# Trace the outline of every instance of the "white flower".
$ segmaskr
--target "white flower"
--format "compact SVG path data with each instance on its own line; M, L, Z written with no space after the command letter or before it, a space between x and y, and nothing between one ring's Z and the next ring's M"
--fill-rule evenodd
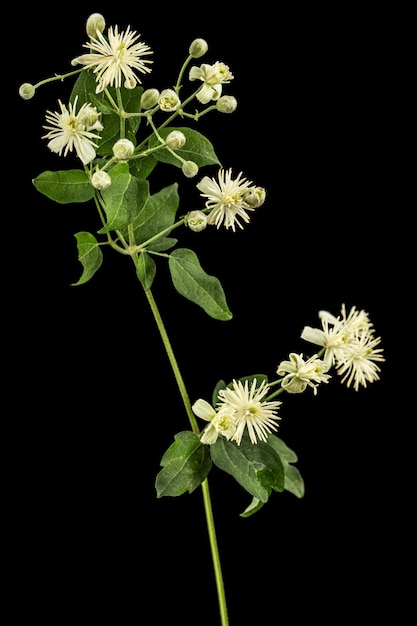
M93 51L73 59L72 65L80 64L88 68L95 68L94 72L97 76L97 82L96 93L100 93L109 86L120 88L122 84L122 75L124 78L124 88L133 89L136 85L142 83L133 70L143 73L152 71L146 64L151 64L151 60L141 58L152 53L149 46L139 41L140 36L128 26L126 31L119 33L117 27L109 27L106 39L102 32L96 30L96 37L92 37L83 47Z
M211 100L215 101L219 99L222 93L222 85L230 82L234 77L230 71L228 66L221 62L217 62L212 65L206 64L202 64L201 67L194 66L190 69L189 76L190 82L197 79L200 80L204 83L196 96L199 101L203 104L207 104Z
M339 318L326 311L319 312L322 325L322 329L317 329L305 326L300 337L324 348L324 360L328 368L334 365L342 378L342 382L346 382L348 387L352 384L357 391L360 385L366 386L367 382L372 382L379 379L378 373L380 369L376 362L385 361L382 348L375 349L382 339L374 337L373 326L366 312L352 307L348 315L345 306L343 304Z
M302 354L290 353L289 360L285 360L281 362L277 370L278 376L284 376L281 385L288 393L301 393L306 389L307 385L313 388L314 394L317 394L317 385L322 382L327 383L331 376L326 373L327 369L325 363L315 355L305 361Z
M75 150L77 155L85 165L94 160L96 156L96 150L97 144L92 141L101 139L100 135L93 133L93 130L102 131L103 127L99 120L99 114L96 109L89 104L83 104L78 113L76 111L78 95L68 108L59 100L61 112L46 111L46 120L51 125L43 127L50 131L41 138L50 138L48 146L51 151L66 156L69 151Z
M278 426L276 422L281 419L276 413L279 407L282 403L279 401L269 401L261 400L269 393L269 387L264 379L258 388L256 377L252 382L250 387L247 379L243 385L242 381L232 380L233 388L227 388L219 391L219 396L220 400L216 406L218 413L230 415L236 423L237 427L232 439L240 445L245 428L247 428L251 442L256 445L258 439L266 441L270 432L278 430Z
M209 423L204 430L200 438L200 441L205 444L212 444L216 442L219 434L223 435L226 439L230 439L236 430L236 424L232 416L222 412L217 412L208 402L203 399L198 399L192 407L193 412L202 419L209 422Z
M208 224L214 224L219 228L224 223L227 230L230 226L234 232L236 223L240 228L244 228L238 220L240 217L245 223L249 222L248 210L255 210L246 201L246 197L248 192L251 188L252 183L242 176L240 172L236 179L232 179L232 169L226 170L220 169L218 175L218 182L213 178L206 176L196 186L201 192L202 197L207 198L205 205L210 211L208 218Z
M375 347L381 342L381 337L373 337L372 333L356 330L346 346L337 364L337 373L342 377L341 382L346 384L348 388L353 382L353 387L357 392L360 386L366 387L367 383L371 383L379 379L380 368L376 362L384 362L383 349Z

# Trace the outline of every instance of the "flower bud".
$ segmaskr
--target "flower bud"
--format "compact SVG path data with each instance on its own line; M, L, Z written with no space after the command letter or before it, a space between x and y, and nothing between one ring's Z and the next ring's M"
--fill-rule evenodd
M31 99L34 96L35 92L35 88L32 84L28 83L24 83L20 86L19 91L19 95L20 95L22 99L27 100Z
M248 207L253 209L257 208L262 205L265 201L266 197L266 190L261 187L251 187L246 193L244 197L244 201Z
M105 20L103 16L99 13L93 13L88 17L86 24L86 32L90 38L97 38L97 29L101 33L105 28Z
M91 178L91 183L94 188L100 190L104 190L108 188L111 184L111 179L110 175L106 172L102 170L97 170L99 171L94 172Z
M170 132L166 138L165 142L167 146L173 150L177 150L182 148L186 142L186 138L183 132L176 130Z
M126 159L132 156L134 152L135 148L134 144L129 139L123 138L117 141L112 147L113 153L116 158L121 160Z
M176 92L172 89L166 89L161 92L158 101L161 110L165 112L172 112L176 110L180 106L181 102Z
M205 229L207 225L207 218L206 214L199 210L195 210L188 213L185 223L191 230L195 232L199 232Z
M206 41L205 40L201 38L196 38L198 39L193 40L189 48L189 54L194 58L198 58L202 56L206 53L208 49L208 45Z
M141 99L140 105L141 103L141 108L145 110L149 109L153 107L157 104L160 94L159 90L154 88L145 90L142 94Z
M235 97L226 95L222 96L217 100L216 105L217 110L222 113L231 113L235 111L237 107L237 101Z
M184 175L188 178L192 178L197 175L197 174L199 170L198 166L195 162L191 161L185 161L182 166L182 171Z

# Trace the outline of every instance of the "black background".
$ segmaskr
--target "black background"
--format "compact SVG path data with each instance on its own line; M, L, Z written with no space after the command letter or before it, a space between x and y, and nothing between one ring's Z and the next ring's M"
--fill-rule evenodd
M319 10L300 6L223 11L222 7L133 6L105 10L87 2L80 9L62 10L63 15L41 14L30 7L19 27L21 61L13 72L15 94L19 85L69 71L71 59L82 53L87 16L97 11L122 30L130 25L154 51L152 73L144 79L144 87L171 88L193 38L205 37L210 49L201 62L224 61L236 77L224 92L237 96L238 108L232 116L212 113L195 126L211 140L222 163L267 189L267 199L243 231L180 232L180 245L195 249L205 270L221 279L234 319L228 323L214 320L175 292L162 263L153 288L191 398L210 397L216 381L261 372L271 376L290 351L310 353L312 348L299 338L304 325L317 326L320 308L338 314L342 304L367 310L386 353L380 380L359 392L344 388L336 378L313 393L284 397L279 435L297 453L307 492L301 501L289 493L275 494L260 512L247 520L239 516L251 499L231 478L214 468L209 477L232 626L309 621L333 624L360 617L372 624L375 616L404 610L403 598L391 592L393 568L408 554L398 530L401 432L392 409L394 380L398 379L397 332L399 301L408 306L410 289L401 284L409 259L402 232L407 209L396 174L399 157L392 99L397 83L393 53L398 30L390 16L346 9ZM85 286L71 287L80 275L74 233L99 228L93 205L58 205L36 192L30 180L46 169L66 169L65 161L49 152L42 138L45 109L58 110L57 99L68 101L72 80L41 87L32 101L15 100L11 106L19 123L14 135L15 160L7 277L14 297L8 298L6 394L13 390L7 416L6 510L8 587L17 624L29 616L45 624L78 623L219 625L218 610L200 489L179 498L157 500L154 485L160 459L177 432L189 426L151 313L128 259L107 251L100 271ZM198 207L194 181L180 180L181 211ZM163 168L151 191L180 179L175 168ZM396 409L404 407L403 395L396 393Z

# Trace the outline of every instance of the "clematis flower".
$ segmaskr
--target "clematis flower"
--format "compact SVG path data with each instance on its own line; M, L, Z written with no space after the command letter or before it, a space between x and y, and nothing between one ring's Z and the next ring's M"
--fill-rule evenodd
M218 180L205 176L196 186L200 190L202 197L206 198L205 206L209 209L208 220L208 224L214 224L219 228L224 222L226 229L230 228L235 231L236 223L242 230L243 226L239 221L239 218L248 224L249 218L248 211L255 210L251 203L246 200L251 197L250 193L254 188L252 182L243 177L241 172L234 180L231 169L226 170L220 169L218 173Z
M236 423L236 429L231 441L236 441L239 446L246 427L252 444L256 444L258 439L266 441L270 432L278 430L277 422L281 419L276 413L282 401L267 401L262 399L269 393L269 387L264 379L258 387L256 377L252 382L250 386L248 380L243 383L239 380L232 380L232 388L228 387L219 391L219 401L216 407L218 413L230 415Z
M140 81L134 70L143 73L148 73L152 71L148 66L152 61L142 57L153 53L150 47L139 40L140 36L128 26L125 32L119 32L117 26L108 28L107 39L97 28L96 36L91 38L83 47L93 51L75 58L70 64L75 65L80 64L88 68L92 68L97 77L96 93L100 93L109 86L117 88L122 87L122 77L124 77L124 88L133 89Z
M104 129L99 119L100 113L93 107L89 104L83 104L78 113L76 112L78 96L76 96L73 103L69 103L68 108L59 100L61 112L46 111L46 120L50 125L43 126L49 132L41 138L50 139L48 146L51 151L65 156L74 149L84 165L88 164L95 159L96 155L95 147L98 147L94 140L100 140L101 136L91 131L100 131Z
M212 444L216 442L219 434L223 435L226 439L230 439L236 430L236 424L232 416L226 413L216 411L208 402L203 399L198 399L192 407L193 412L202 419L209 422L209 424L205 428L200 438L200 441L205 444Z
M222 85L230 82L234 77L230 71L228 66L221 62L217 62L212 65L206 64L202 64L200 67L194 66L190 69L189 76L190 81L201 80L203 84L195 97L203 104L207 104L211 100L215 101L219 99L222 93Z
M281 362L277 370L278 376L284 376L281 385L288 393L302 393L308 385L313 388L314 395L316 395L318 384L323 382L327 383L331 376L326 374L327 368L324 362L315 355L311 356L307 361L303 359L303 354L290 353L289 360L285 360Z

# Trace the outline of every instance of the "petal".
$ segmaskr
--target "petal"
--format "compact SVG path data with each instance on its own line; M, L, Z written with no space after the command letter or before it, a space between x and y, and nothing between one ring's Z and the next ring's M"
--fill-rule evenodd
M210 422L214 418L216 414L215 410L208 402L203 399L198 399L192 407L193 412L200 418Z

